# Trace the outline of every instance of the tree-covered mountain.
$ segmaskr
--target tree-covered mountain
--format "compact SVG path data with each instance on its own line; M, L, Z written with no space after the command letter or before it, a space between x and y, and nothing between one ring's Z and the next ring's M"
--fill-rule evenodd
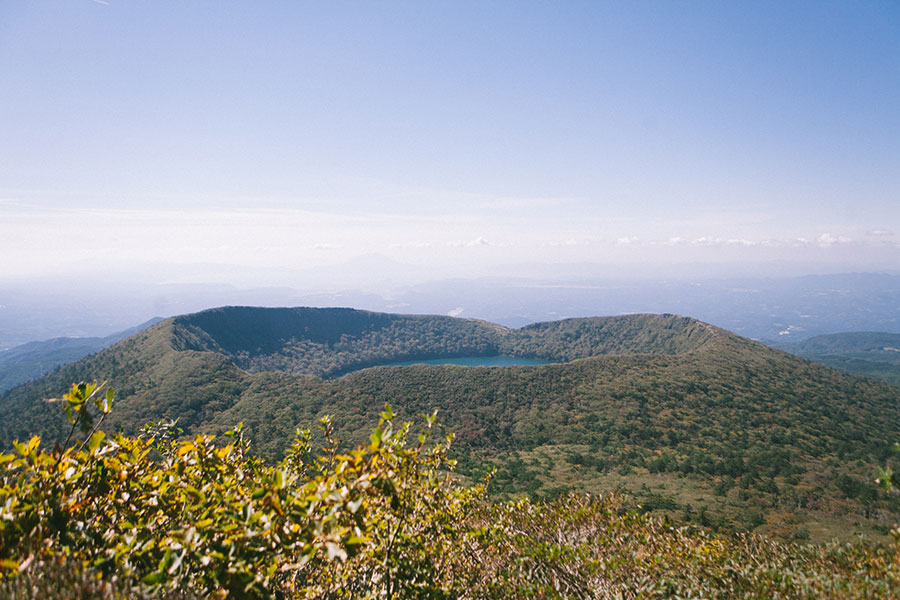
M242 307L226 307L174 318L173 323L173 343L177 350L218 353L249 372L274 371L331 378L366 367L406 360L450 357L506 355L564 361L607 354L642 352L660 354L680 353L696 348L709 337L709 332L702 324L673 316L635 315L609 319L574 319L532 325L516 330L478 320L422 315L397 315L341 308L307 308L277 309Z
M446 317L376 313L345 308L307 308L277 309L242 307L226 307L174 318L172 335L174 347L183 351L213 352L227 358L241 368L251 372L274 370L289 373L333 377L352 370L393 361L428 358L491 355L497 354L502 327L479 321Z
M797 343L785 343L778 341L767 342L772 346L793 354L839 369L856 374L883 380L893 385L900 386L900 334L880 332L850 332L816 336Z
M0 392L7 389L42 376L59 366L71 363L81 358L97 352L161 321L161 318L154 318L138 326L103 337L60 337L42 341L31 342L0 351Z
M102 351L0 396L0 440L4 445L40 432L48 443L65 435L55 407L42 402L80 379L109 380L120 400L109 425L131 433L147 422L176 417L186 432L219 432L243 421L258 453L271 458L282 454L296 427L333 413L340 436L348 443L362 440L386 402L404 419L438 409L442 423L457 434L456 450L462 474L475 478L497 467L490 489L499 494L529 493L550 497L564 490L629 490L648 508L724 530L751 529L787 538L814 539L883 533L900 515L897 499L877 494L871 480L900 434L900 391L814 364L692 319L670 315L636 315L556 321L513 330L485 322L444 317L390 315L345 309L269 309L229 307L170 319ZM546 366L474 367L424 365L394 367L376 366L404 359L493 354L542 358L557 362Z

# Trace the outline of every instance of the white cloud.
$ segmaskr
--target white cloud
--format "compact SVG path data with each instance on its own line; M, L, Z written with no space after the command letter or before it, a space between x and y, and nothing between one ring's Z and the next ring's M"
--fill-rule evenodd
M451 247L481 247L492 246L492 244L486 240L482 235L476 238L468 241L462 240L449 241L447 245Z
M547 247L573 247L586 245L589 243L585 241L580 241L574 238L570 238L565 240L559 241L554 241L543 243L542 246Z
M866 232L866 235L876 237L890 237L894 235L893 231L885 229L874 229Z
M840 235L839 236L835 236L827 232L820 235L817 239L818 245L822 247L831 247L838 244L842 244L852 242L852 238Z
M731 238L727 239L709 236L703 236L690 240L680 237L674 237L669 239L667 245L680 245L689 244L693 246L704 247L721 247L725 246L740 247L753 247L763 244L761 242L739 238Z
M703 236L692 241L691 244L696 245L703 246L716 245L721 244L722 240L718 238L714 238Z
M842 225L817 227L816 234L787 222L785 232L768 231L758 237L745 228L683 222L668 223L624 221L570 220L556 222L543 216L520 214L488 222L462 213L444 217L416 214L389 214L358 211L340 213L288 208L153 209L93 208L25 203L13 192L0 194L0 278L44 273L69 272L83 264L99 270L148 263L221 263L291 269L342 264L358 256L382 252L397 261L453 269L486 269L509 263L549 262L663 263L760 259L854 261L867 265L896 259L897 237L888 229L852 230Z

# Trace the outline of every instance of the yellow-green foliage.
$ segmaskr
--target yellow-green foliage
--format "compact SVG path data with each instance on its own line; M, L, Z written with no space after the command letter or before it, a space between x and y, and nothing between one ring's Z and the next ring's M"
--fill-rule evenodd
M147 597L316 598L860 598L900 596L897 548L880 545L791 546L752 536L721 537L637 513L622 496L563 496L551 502L489 503L482 486L466 487L449 477L448 440L433 441L434 416L427 418L421 431L409 444L409 424L397 426L388 407L365 445L342 455L328 418L321 423L325 444L316 451L309 431L299 431L286 457L274 466L250 455L239 428L220 441L205 435L175 442L170 425L155 426L136 437L106 436L98 429L113 400L95 384L80 384L63 397L75 441L67 448L44 449L36 436L0 458L0 596L15 598L143 598Z
M461 527L465 507L479 492L455 487L441 471L448 442L428 444L433 418L429 418L415 445L406 444L408 426L395 427L388 409L366 446L338 455L327 419L323 424L328 444L321 452L311 453L308 432L300 432L285 460L273 467L249 455L240 434L233 432L227 445L217 445L212 436L199 436L187 441L167 441L164 429L133 438L92 433L79 448L43 450L37 437L16 446L16 454L0 454L0 569L8 575L27 570L32 563L56 556L72 557L99 576L134 576L147 588L188 587L206 593L217 591L237 597L270 597L279 587L314 595L343 588L377 596L395 594L402 581L403 588L430 590L446 578L428 575L442 573L445 547ZM67 406L87 407L98 386L82 384L64 398Z

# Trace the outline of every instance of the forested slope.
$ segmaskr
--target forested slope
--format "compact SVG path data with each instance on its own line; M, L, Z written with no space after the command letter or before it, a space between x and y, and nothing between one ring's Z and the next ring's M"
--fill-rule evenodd
M900 386L900 334L879 332L848 332L816 336L800 342L792 343L770 342L772 346L802 357L855 374L880 379L896 386Z
M42 376L59 366L69 364L84 357L97 352L161 321L161 318L154 318L136 327L104 337L62 337L41 341L31 342L0 352L0 392Z
M175 417L185 431L220 432L242 421L257 453L273 459L283 452L296 427L333 413L339 434L348 444L364 439L373 420L388 401L404 419L438 409L442 422L456 433L461 474L477 477L498 466L491 489L500 494L527 492L548 497L565 490L630 489L648 508L724 530L754 529L783 537L822 539L866 533L880 536L899 514L896 500L877 496L871 483L876 467L883 465L895 440L900 439L900 396L897 389L834 371L690 319L669 315L645 315L569 320L510 330L484 322L438 317L386 315L346 309L267 309L225 308L168 320L123 342L0 397L0 434L4 445L40 432L49 443L63 434L53 407L41 402L81 379L109 380L121 399L110 425L132 433L146 422ZM335 377L349 368L414 356L457 356L464 353L506 354L554 359L558 364L525 367L377 366ZM283 370L265 370L272 363Z

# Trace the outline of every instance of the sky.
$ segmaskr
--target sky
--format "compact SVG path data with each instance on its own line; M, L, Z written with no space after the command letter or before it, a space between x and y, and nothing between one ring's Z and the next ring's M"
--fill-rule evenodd
M158 280L290 283L291 274L363 263L376 278L380 268L445 276L526 270L536 264L616 265L637 271L686 263L726 267L760 263L831 272L900 269L900 5L892 0L864 2L339 2L278 2L86 0L2 0L0 9L0 280L96 273L117 277L140 272Z

